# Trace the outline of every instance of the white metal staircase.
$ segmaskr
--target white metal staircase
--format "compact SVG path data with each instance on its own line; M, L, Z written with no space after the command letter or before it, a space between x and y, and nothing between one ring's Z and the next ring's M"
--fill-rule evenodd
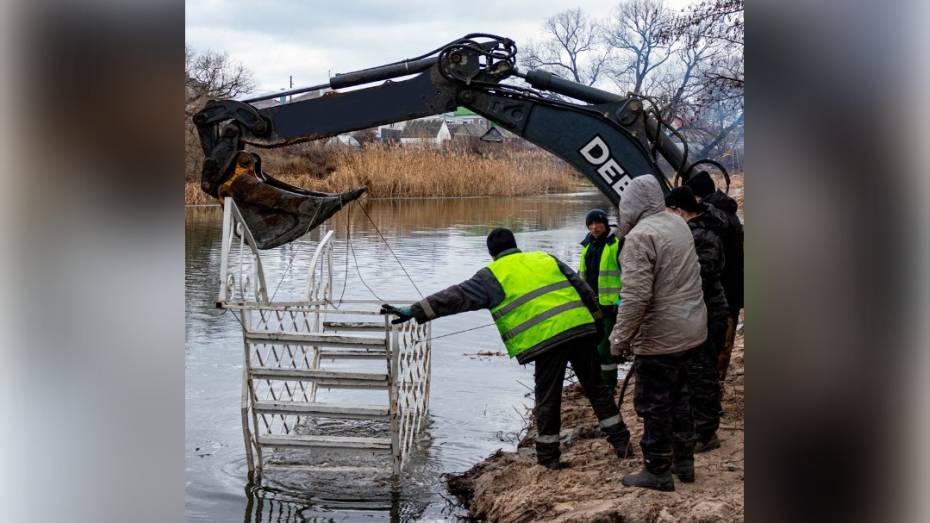
M244 344L241 414L249 470L260 475L267 469L330 470L355 469L376 464L397 476L406 462L428 411L430 378L430 327L410 322L395 326L377 312L381 302L356 300L333 304L333 230L325 234L319 243L308 268L308 284L304 301L278 302L269 301L260 254L232 199L227 198L224 205L221 282L217 306L229 309L241 318ZM321 393L342 390L367 392L365 402L354 398L331 401ZM348 466L333 457L332 452L348 458Z

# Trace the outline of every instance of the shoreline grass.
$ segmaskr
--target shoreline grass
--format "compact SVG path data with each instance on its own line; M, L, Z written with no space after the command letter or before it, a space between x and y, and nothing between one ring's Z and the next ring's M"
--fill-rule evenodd
M338 192L361 186L368 186L370 198L424 198L534 195L569 192L585 179L566 163L541 150L506 149L482 155L461 151L423 147L370 145L361 150L341 149L328 150L322 158L320 154L287 154L277 150L259 151L267 173L287 183L317 191ZM185 189L185 203L190 204L208 204L216 202L200 190L199 183L189 176Z

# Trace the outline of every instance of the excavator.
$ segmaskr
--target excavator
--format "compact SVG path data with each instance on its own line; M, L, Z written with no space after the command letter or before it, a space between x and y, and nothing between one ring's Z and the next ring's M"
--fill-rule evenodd
M241 100L211 100L193 117L204 154L201 183L204 192L221 200L231 196L261 250L277 247L303 236L367 191L365 186L341 193L316 192L282 182L263 171L259 154L244 150L247 145L257 149L282 147L372 127L445 113L464 107L566 161L580 172L616 206L633 177L655 176L666 193L672 184L687 180L703 164L712 164L730 180L723 166L710 158L689 162L687 144L681 134L665 122L660 106L650 97L632 94L624 96L568 80L543 70L520 71L516 66L517 46L513 40L490 34L472 33L419 56L376 67L332 76L328 83ZM259 109L250 104L260 100L330 89L324 96ZM660 169L660 155L675 172L670 177Z

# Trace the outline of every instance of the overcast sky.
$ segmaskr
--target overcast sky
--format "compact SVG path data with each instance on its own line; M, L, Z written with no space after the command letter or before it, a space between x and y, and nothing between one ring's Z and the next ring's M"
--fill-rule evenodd
M248 1L186 0L186 42L196 51L212 50L227 52L234 61L241 63L253 73L260 93L279 90L288 86L288 75L293 75L295 87L328 82L329 75L375 66L418 55L471 32L485 32L511 38L520 46L543 37L542 27L545 19L565 9L578 6L591 17L605 18L617 3L603 0L578 0L574 3L554 0L517 1L481 0L431 0L380 1L372 0L287 1L283 0ZM667 4L675 10L689 4L694 0L667 0Z

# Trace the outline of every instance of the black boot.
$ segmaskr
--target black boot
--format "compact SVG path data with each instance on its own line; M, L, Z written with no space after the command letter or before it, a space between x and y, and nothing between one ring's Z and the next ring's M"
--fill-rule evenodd
M670 468L671 462L670 455L651 456L644 453L644 467L640 472L628 474L622 478L623 485L636 487L647 488L662 491L675 491L674 480Z
M715 449L720 448L721 445L719 439L715 433L705 440L701 440L696 443L694 449L694 453L700 453L709 451Z
M560 462L560 454L559 443L539 443L537 440L536 445L537 463L540 465L552 470L558 470L565 467L564 464Z
M694 448L695 444L693 440L689 438L683 441L676 441L673 445L673 455L671 469L672 473L678 476L679 480L687 483L691 483L695 481L694 463Z
M679 480L686 483L691 483L695 481L694 459L683 459L674 461L671 467L671 472L678 476Z
M606 434L608 442L612 445L618 457L622 459L633 456L633 449L630 443L630 433L626 426L622 423L601 429Z
M671 472L666 470L664 474L657 474L650 471L645 466L640 472L629 474L623 477L622 482L624 486L647 488L662 491L674 491L675 487L673 477Z

